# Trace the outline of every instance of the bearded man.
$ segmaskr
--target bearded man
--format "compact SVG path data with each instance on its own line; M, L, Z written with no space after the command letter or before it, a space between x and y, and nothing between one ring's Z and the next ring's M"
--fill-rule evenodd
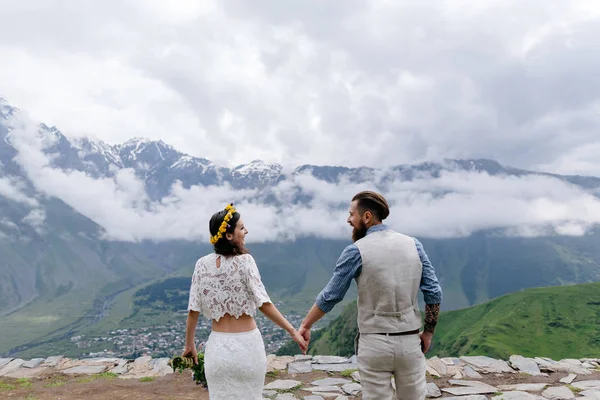
M344 298L353 278L357 281L358 332L355 345L364 400L389 400L394 395L390 377L394 377L397 399L420 400L426 397L426 365L425 354L429 349L437 322L442 298L442 291L433 267L420 242L416 239L394 231L382 223L391 213L385 197L375 192L366 191L356 194L351 202L347 222L353 227L352 238L354 243L345 248L339 258L330 281L317 297L315 303L301 324L299 331L309 342L311 327ZM418 290L423 292L426 305L424 331L420 332L422 324L418 303Z

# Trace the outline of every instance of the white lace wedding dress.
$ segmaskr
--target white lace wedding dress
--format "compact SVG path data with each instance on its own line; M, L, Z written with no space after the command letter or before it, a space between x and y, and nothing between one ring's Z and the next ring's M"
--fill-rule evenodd
M254 316L257 310L263 303L271 301L262 282L257 266L252 256L248 254L232 257L224 257L213 253L201 258L196 264L192 279L188 309L201 312L206 318L218 320L227 313L238 318L243 314ZM266 354L260 330L256 329L250 332L232 333L211 332L205 348L205 368L210 400L253 399L263 399L262 395L266 370ZM221 259L219 269L216 264L217 258Z

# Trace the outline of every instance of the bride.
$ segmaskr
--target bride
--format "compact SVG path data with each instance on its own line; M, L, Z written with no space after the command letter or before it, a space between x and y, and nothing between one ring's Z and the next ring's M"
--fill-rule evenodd
M214 252L199 259L196 263L191 282L186 329L186 344L182 357L192 356L197 364L197 351L194 343L196 327L200 313L212 321L212 329L205 347L205 370L210 400L251 399L261 399L266 371L266 354L261 334L256 325L254 317L257 308L277 325L286 330L305 354L308 345L304 339L282 315L271 301L262 282L257 266L253 258L244 247L247 231L240 215L231 203L223 210L214 214L209 222L209 226Z

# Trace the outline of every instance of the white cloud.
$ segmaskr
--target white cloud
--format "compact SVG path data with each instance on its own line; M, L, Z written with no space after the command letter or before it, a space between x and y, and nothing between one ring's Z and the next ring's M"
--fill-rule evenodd
M4 226L9 228L12 230L17 230L19 229L17 225L7 218L5 217L1 219L0 220L0 224L4 225Z
M475 231L486 229L511 228L514 232L528 236L551 233L564 234L583 234L595 224L600 223L600 200L576 187L553 178L536 176L520 177L504 177L490 176L484 173L445 173L438 179L421 179L410 184L398 183L389 196L394 205L391 218L393 224L417 235L444 237L467 235ZM453 192L442 196L433 196L429 190Z
M39 234L43 234L45 231L45 226L46 212L41 209L34 209L28 214L23 218L22 222L23 222L29 225Z
M367 185L345 180L333 185L306 174L283 181L271 191L281 206L267 205L258 201L259 192L255 190L233 190L230 186L184 188L179 182L173 185L171 194L159 201L152 201L145 191L143 182L129 169L120 170L113 178L96 179L79 171L64 171L50 167L50 161L43 151L46 145L43 134L27 119L14 126L11 139L19 153L15 158L39 191L46 195L57 197L101 226L107 238L127 241L180 239L208 241L208 222L212 214L231 202L236 204L249 230L248 242L290 240L307 235L329 238L348 238L351 230L346 221L349 202L358 191L381 187L386 170L374 171ZM547 176L490 176L484 172L442 172L437 179L424 174L410 181L395 181L388 184L384 193L391 205L391 214L387 222L395 229L412 235L432 237L455 237L486 229L504 230L508 235L536 236L542 234L581 235L600 222L600 199L575 186ZM30 224L43 223L46 214L36 209L24 220ZM301 204L293 201L299 193L310 197L310 201Z
M0 176L0 195L17 202L22 203L30 207L35 207L38 203L36 199L31 198L24 193L24 184L18 179L14 177L6 176Z
M91 134L113 143L135 136L159 138L188 153L230 166L255 159L295 164L360 165L382 166L445 158L491 158L517 167L545 169L563 173L600 174L597 158L600 95L599 68L600 14L597 0L570 2L555 0L469 2L452 0L405 2L351 0L307 1L292 5L273 0L234 0L168 3L155 1L47 2L2 2L0 15L0 92L24 109L30 109L37 119L59 126L69 135Z

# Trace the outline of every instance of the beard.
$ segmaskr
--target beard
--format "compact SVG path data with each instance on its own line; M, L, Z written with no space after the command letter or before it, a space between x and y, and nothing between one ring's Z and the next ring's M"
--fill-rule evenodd
M353 241L355 242L365 237L368 229L366 225L361 221L359 226L357 227L353 227L352 236Z

